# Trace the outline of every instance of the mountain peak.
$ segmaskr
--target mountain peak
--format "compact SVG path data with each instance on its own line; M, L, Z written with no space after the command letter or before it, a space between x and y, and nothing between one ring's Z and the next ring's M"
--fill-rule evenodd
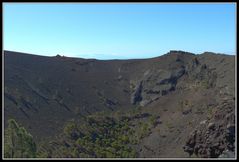
M187 54L194 55L194 53L184 51L180 50L171 50L166 54Z

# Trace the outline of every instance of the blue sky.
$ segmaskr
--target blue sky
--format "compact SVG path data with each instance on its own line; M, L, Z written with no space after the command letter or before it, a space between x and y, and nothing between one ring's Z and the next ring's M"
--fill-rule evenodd
M99 59L115 59L144 58L155 57L166 53L170 50L182 50L197 53L201 53L205 51L232 54L236 53L236 3L207 3L203 4L189 3L140 3L136 4L128 3L84 3L3 3L3 19L4 49L9 50L49 56L53 56L59 54L71 57L96 58Z

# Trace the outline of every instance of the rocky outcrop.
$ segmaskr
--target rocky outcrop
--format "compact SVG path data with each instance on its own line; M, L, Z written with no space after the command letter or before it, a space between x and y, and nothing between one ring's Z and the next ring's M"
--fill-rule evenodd
M136 103L141 101L142 99L141 93L142 91L143 86L142 85L142 81L140 81L136 86L131 96L131 102L132 104L136 104Z
M184 147L183 146L184 151L189 153L189 155L195 155L198 157L211 158L224 157L235 157L235 122L234 105L235 107L233 100L229 101L223 101L219 106L218 104L217 110L213 116L213 118L206 121L202 121L198 127L191 133ZM234 156L233 155L234 152Z
M223 151L221 155L220 154L219 158L235 158L235 152L227 150Z
M140 106L145 106L157 100L162 96L166 95L172 91L176 89L177 80L184 75L185 71L185 69L182 65L181 67L172 71L161 70L149 71L149 70L145 72L141 80L138 84L134 85L132 82L134 88L132 93L131 96L131 104L135 104L139 103Z
M185 72L189 77L191 80L196 81L201 83L202 87L209 88L215 87L217 77L217 73L214 70L216 69L211 69L208 65L204 64L203 64L195 57L186 65L185 70L187 72Z

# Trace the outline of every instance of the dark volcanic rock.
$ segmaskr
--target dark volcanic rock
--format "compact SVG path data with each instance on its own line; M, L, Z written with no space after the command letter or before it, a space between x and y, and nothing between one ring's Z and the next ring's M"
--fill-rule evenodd
M208 157L231 156L235 151L235 69L235 56L207 53L197 55L181 51L171 51L163 56L147 59L119 60L102 60L60 57L47 57L8 51L4 51L4 124L9 118L14 118L32 134L36 142L46 139L57 137L66 122L75 118L79 124L83 123L87 117L92 115L103 117L110 114L119 118L125 118L129 119L129 125L136 133L134 137L142 136L142 139L138 140L138 144L132 145L137 151L138 157L187 157L187 152L198 157ZM139 134L143 133L141 129L147 123L150 130L146 137ZM154 122L154 116L160 116L160 124L154 127L148 123ZM138 112L142 114L137 116Z
M131 102L132 104L136 104L136 103L141 101L142 99L141 93L143 88L142 83L142 82L141 80L137 86L136 86L135 90L132 94L131 98Z
M199 157L205 157L209 158L214 157L223 157L228 156L232 157L236 155L231 156L233 151L234 153L235 145L235 125L230 123L234 123L235 119L233 113L234 115L234 103L229 101L225 105L221 104L217 107L218 111L216 112L214 116L211 120L212 121L207 124L203 121L199 126L189 137L184 147L184 151L189 153L189 155L190 155L194 154ZM229 118L228 114L226 118L223 114L227 114L228 111L229 110L231 110ZM226 150L230 151L229 155L223 155ZM223 117L219 119L218 120L218 115L219 114Z
M151 73L147 71L141 78L141 81L136 86L131 96L131 103L134 104L138 103L142 106L145 106L153 102L158 99L162 96L166 95L176 89L177 81L185 74L185 70L184 66L181 66L177 69L175 69L170 72L165 70L153 71ZM157 82L154 81L157 80Z

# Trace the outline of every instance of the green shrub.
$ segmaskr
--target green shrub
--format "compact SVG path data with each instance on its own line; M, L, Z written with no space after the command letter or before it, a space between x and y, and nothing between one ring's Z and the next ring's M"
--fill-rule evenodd
M76 139L75 140L79 138L80 134L80 133L77 126L75 122L71 121L69 122L67 122L64 128L64 134L68 137L72 139Z
M149 118L150 124L151 125L154 127L156 126L157 122L157 117L154 115Z

